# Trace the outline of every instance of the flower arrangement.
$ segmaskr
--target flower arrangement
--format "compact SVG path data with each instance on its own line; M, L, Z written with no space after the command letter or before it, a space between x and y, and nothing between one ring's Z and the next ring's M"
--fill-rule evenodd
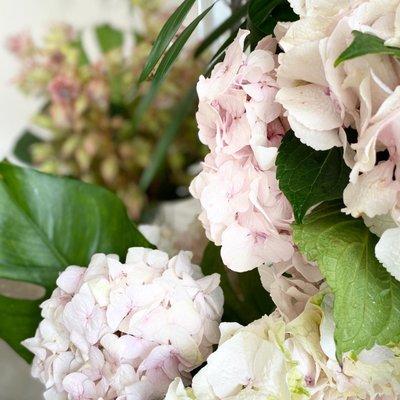
M45 288L45 297L34 302L0 296L0 309L5 315L0 335L29 362L34 354L32 373L46 385L45 399L175 400L326 399L396 400L400 395L400 298L397 140L398 92L400 84L399 0L283 1L231 2L232 15L199 45L194 53L199 56L224 33L228 35L197 83L198 107L196 117L199 141L209 149L189 188L194 199L159 211L153 223L135 227L120 200L113 194L97 186L0 163L1 226L8 234L0 243L0 277L39 284ZM149 107L155 91L160 90L172 64L212 5L178 33L194 1L184 0L162 28L137 78L138 87L151 79L143 108ZM74 93L73 82L55 80L50 87L59 102ZM29 50L30 40L26 37L12 46ZM203 229L209 242L203 253ZM191 263L193 249L200 266ZM200 224L192 219L197 212ZM12 306L13 315L4 311Z

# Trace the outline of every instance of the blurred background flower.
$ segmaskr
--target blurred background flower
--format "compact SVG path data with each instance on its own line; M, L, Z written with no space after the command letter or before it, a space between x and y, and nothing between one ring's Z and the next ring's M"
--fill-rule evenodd
M39 169L46 172L70 176L107 187L118 194L126 204L132 218L139 219L142 210L147 201L172 199L184 195L191 178L187 168L202 158L203 150L196 140L196 123L190 116L183 120L177 133L178 139L169 147L162 167L145 194L138 184L143 173L151 161L152 154L173 116L176 105L194 84L204 63L185 54L174 67L141 120L138 129L134 129L133 122L138 105L150 86L150 81L138 86L137 81L157 33L158 27L162 25L169 13L155 0L136 6L146 24L135 29L129 37L109 25L98 25L94 31L101 57L93 62L84 49L81 32L66 24L53 25L38 45L26 31L9 38L8 47L20 61L20 69L14 81L26 95L41 98L44 107L32 118L33 132L39 128L45 132L44 140L31 132L25 132L16 148L16 155L24 161L30 162Z

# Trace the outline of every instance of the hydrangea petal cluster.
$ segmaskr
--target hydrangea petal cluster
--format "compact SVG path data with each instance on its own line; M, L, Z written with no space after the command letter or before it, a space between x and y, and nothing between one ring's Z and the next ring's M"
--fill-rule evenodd
M294 252L290 231L290 224L293 219L291 206L278 187L274 165L278 147L286 129L281 119L282 107L274 101L278 89L274 77L276 62L275 51L276 43L270 36L260 42L254 51L247 55L243 51L245 39L249 32L240 30L236 39L227 50L224 61L216 65L209 79L201 76L197 87L199 98L199 109L197 115L200 140L210 148L211 152L207 155L203 164L203 171L195 178L190 187L191 194L201 202L202 210L200 217L209 239L222 246L221 255L224 262L231 269L237 271L246 271L265 264L289 260Z
M274 264L270 266L265 266L259 267L259 272L263 286L269 293L280 314L286 322L292 321L302 313L311 297L315 296L326 285L323 277L319 269L314 263L309 263L297 250L293 255L291 260Z
M396 398L400 388L400 358L397 349L378 346L357 356L346 353L340 365L336 359L333 321L330 295L317 295L307 306L304 312L292 322L286 324L278 313L266 316L245 327L238 324L226 323L221 324L221 338L218 350L208 358L206 366L201 369L193 379L192 387L185 389L183 384L178 378L170 386L165 400L189 399L208 400L270 399L323 400L354 400L358 399L371 400L387 400Z
M325 150L335 146L343 146L345 159L351 169L350 182L344 192L343 197L346 207L344 211L356 218L362 216L375 233L381 234L386 230L400 225L400 181L399 176L400 148L398 131L400 127L400 64L398 59L390 55L372 54L349 60L335 67L335 60L352 43L354 30L373 35L381 39L389 46L400 46L400 33L398 20L400 13L400 0L341 0L333 3L322 0L306 1L291 0L291 5L300 18L297 22L278 24L276 32L280 39L279 43L285 51L279 58L280 65L276 76L281 88L276 98L285 108L290 125L301 141L318 150ZM350 144L345 131L351 127L356 134ZM394 264L385 262L385 267L393 273ZM392 246L389 241L380 246L386 248ZM390 240L387 234L381 241ZM396 265L400 265L400 258L397 256Z
M186 383L190 377L190 371L203 363L219 338L219 323L222 315L223 297L218 274L204 277L199 267L191 263L191 252L182 252L170 259L165 252L141 248L130 248L124 265L117 256L100 254L94 255L87 269L71 265L59 276L56 289L50 298L41 305L43 320L39 326L35 337L24 341L24 345L35 354L32 370L33 376L39 378L46 386L45 399L50 400L58 399L79 400L101 399L108 400L158 399L163 396L172 380L179 375Z

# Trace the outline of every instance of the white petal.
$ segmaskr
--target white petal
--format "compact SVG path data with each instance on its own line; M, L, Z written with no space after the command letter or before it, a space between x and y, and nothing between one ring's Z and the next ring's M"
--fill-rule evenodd
M343 147L339 137L339 133L337 129L322 131L315 130L308 128L303 125L298 121L293 116L289 115L288 118L289 123L297 138L299 138L302 143L313 148L313 149L322 151L327 150L333 147Z
M400 282L400 228L395 228L393 229L389 229L384 232L381 238L375 248L375 254L378 259L392 276L396 278Z
M322 131L340 128L343 124L340 112L336 110L334 102L329 95L326 88L314 84L310 84L291 88L282 88L276 96L276 100L281 103L288 112L288 114L292 116L303 125L311 129Z

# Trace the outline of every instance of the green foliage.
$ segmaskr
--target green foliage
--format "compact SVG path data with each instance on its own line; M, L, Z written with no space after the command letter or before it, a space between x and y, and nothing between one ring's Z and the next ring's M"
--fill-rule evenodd
M137 129L145 113L150 106L166 76L171 68L174 62L182 51L184 46L198 25L211 9L213 4L202 13L189 24L187 28L183 31L166 52L156 71L150 88L147 93L143 96L136 108L133 118L131 127L133 132Z
M185 119L193 108L196 95L195 88L192 88L182 100L182 101L177 104L173 117L159 141L152 154L150 162L143 172L143 173L140 179L139 186L143 191L147 190L165 161L169 147L175 138Z
M358 32L360 31L353 31L354 39L350 46L344 51L340 55L335 62L335 67L339 66L342 63L347 60L353 59L359 57L369 54L377 54L388 55L396 57L400 57L400 49L396 47L391 47L385 45L383 40L375 36L368 33Z
M123 33L119 30L114 28L108 24L102 24L104 25L97 26L95 32L96 30L96 36L101 50L104 54L113 50L121 48L123 44Z
M195 57L199 56L212 44L222 35L227 31L230 30L234 36L236 36L236 32L241 20L247 15L247 9L248 7L246 3L240 7L220 25L215 29L200 43L196 49L195 53Z
M248 27L251 32L250 39L251 44L253 48L263 37L272 34L277 22L280 21L291 21L295 20L299 17L294 13L287 0L250 0L248 4Z
M176 34L182 23L185 18L195 2L195 0L185 0L175 11L164 25L161 30L154 43L146 63L144 67L140 76L139 81L144 81L150 74L161 58L170 43Z
M341 213L340 208L341 204L336 202L323 204L313 211L311 215L306 217L303 224L294 225L294 240L302 253L311 261L316 261L320 268L335 296L334 307L334 318L336 326L335 337L339 357L349 351L359 352L364 349L369 349L376 344L385 345L400 342L400 283L393 278L378 261L374 254L374 249L378 239L364 224L362 220L352 218Z
M271 313L275 307L268 293L262 286L259 274L257 269L239 274L229 270L223 263L220 254L220 248L210 242L205 251L201 265L203 273L208 275L214 273L220 274L221 278L221 285L225 299L223 321L238 322L242 324L247 324L265 315Z
M28 362L31 362L33 355L25 348L21 345L21 341L33 335L41 319L39 306L40 301L23 300L10 298L0 295L0 313L1 317L0 326L0 337L6 341L18 354Z
M122 203L115 195L104 189L67 178L61 178L45 174L29 169L20 168L7 163L0 163L0 232L0 278L5 278L34 283L44 287L48 297L55 286L55 282L60 272L70 265L87 266L92 255L100 252L117 254L123 258L128 248L134 246L152 247L140 233L129 219ZM8 306L11 311L6 315L1 312L0 329L0 336L10 343L16 350L20 352L19 341L33 335L39 318L38 302L20 301L0 297L0 311L5 310ZM26 324L26 329L17 327ZM27 353L21 352L25 359Z
M22 134L19 138L14 147L13 152L15 156L21 161L27 164L32 164L31 145L42 142L42 140L31 132L27 130L22 133Z
M343 149L335 147L327 151L317 151L308 146L303 144L293 133L288 133L284 138L278 151L278 156L276 161L277 169L277 177L279 181L279 187L288 199L293 207L295 217L297 222L302 222L303 218L310 207L324 201L333 200L342 198L343 191L348 183L350 170L343 161Z
M185 45L194 31L202 20L209 12L213 8L214 4L213 4L205 10L190 23L183 31L174 42L171 46L166 52L157 69L154 76L154 81L158 82L164 79L164 78L183 49Z

